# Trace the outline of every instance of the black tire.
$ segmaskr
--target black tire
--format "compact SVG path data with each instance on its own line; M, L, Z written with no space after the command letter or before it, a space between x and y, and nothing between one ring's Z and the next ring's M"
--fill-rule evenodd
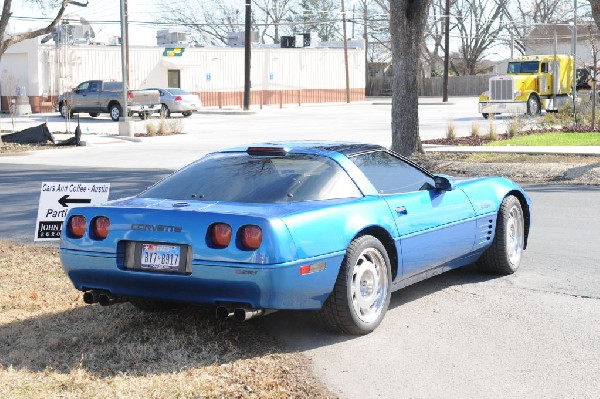
M120 118L122 113L122 109L120 105L117 103L112 103L109 108L109 112L110 116L113 121L119 121Z
M90 116L95 118L96 117L100 116L99 115L99 113L95 112L91 112L93 113L89 113Z
M525 231L524 216L520 201L514 196L510 195L505 197L499 209L496 224L495 236L492 244L482 255L477 263L480 270L489 273L503 275L509 275L514 273L519 267L524 247Z
M166 118L170 118L170 111L167 105L163 104L161 105L161 109L160 111L161 117Z
M59 112L64 119L71 118L72 118L73 114L73 112L68 109L70 108L63 103L60 103L59 106Z
M529 116L533 116L537 115L541 113L540 101L538 97L534 94L531 94L527 102L527 113Z
M150 112L141 112L137 115L139 115L140 119L145 120L150 118L151 114Z
M318 313L318 317L322 325L329 330L341 333L360 335L372 332L382 321L388 308L390 299L391 269L388 255L382 243L373 236L365 235L354 239L348 247L333 290Z
M181 114L185 117L188 117L192 115L192 112L190 111L186 111Z
M484 119L488 119L489 118L489 114L487 113L482 113L482 115Z
M145 298L129 298L129 302L135 307L140 310L147 312L162 312L172 310L177 308L181 306L181 304L173 302L163 301Z

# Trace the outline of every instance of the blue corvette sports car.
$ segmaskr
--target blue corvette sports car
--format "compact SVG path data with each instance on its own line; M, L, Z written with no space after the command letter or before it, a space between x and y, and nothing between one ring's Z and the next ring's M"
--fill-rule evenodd
M377 145L333 142L281 142L225 150L208 155L167 177L135 197L111 201L101 205L71 209L64 224L59 252L63 267L77 289L84 292L84 302L106 305L127 300L142 310L165 310L179 303L214 305L218 317L243 320L278 309L315 309L325 327L342 333L365 334L375 329L384 318L393 291L451 269L475 262L483 271L506 275L517 271L527 242L531 218L530 198L516 183L504 178L455 178L444 175L433 175L407 159Z

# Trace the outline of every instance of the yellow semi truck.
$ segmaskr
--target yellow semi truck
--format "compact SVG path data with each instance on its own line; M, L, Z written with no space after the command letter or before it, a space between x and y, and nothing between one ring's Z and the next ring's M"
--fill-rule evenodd
M495 76L490 78L488 91L482 93L479 99L479 111L486 119L491 115L506 113L535 115L544 110L551 112L557 111L564 103L572 100L574 60L571 55L530 55L516 58L509 61L506 75Z

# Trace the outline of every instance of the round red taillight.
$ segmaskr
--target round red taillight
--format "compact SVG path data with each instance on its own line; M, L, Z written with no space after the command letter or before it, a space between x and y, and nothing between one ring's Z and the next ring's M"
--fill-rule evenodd
M258 249L262 242L262 230L259 226L253 225L246 225L241 227L240 231L240 235L241 243L244 249L253 250Z
M173 100L176 101L182 101L182 97L180 96L175 96L177 97Z
M75 238L81 238L85 234L86 226L86 220L84 216L80 215L74 215L69 218L68 227L69 235Z
M232 234L232 229L230 225L225 223L216 223L211 225L209 229L209 233L211 244L215 247L220 248L224 248L228 246L231 240Z
M108 236L110 229L110 220L106 217L100 216L95 218L92 222L92 229L94 238L99 239L104 239Z

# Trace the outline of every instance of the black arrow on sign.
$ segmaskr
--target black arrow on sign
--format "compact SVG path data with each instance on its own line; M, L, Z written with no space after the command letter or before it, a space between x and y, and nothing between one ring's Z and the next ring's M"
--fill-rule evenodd
M71 202L71 204L78 203L91 203L91 199L85 199L81 198L77 199L73 198L74 199L69 199L69 195L65 195L59 199L58 202L60 204L64 207L68 207Z

